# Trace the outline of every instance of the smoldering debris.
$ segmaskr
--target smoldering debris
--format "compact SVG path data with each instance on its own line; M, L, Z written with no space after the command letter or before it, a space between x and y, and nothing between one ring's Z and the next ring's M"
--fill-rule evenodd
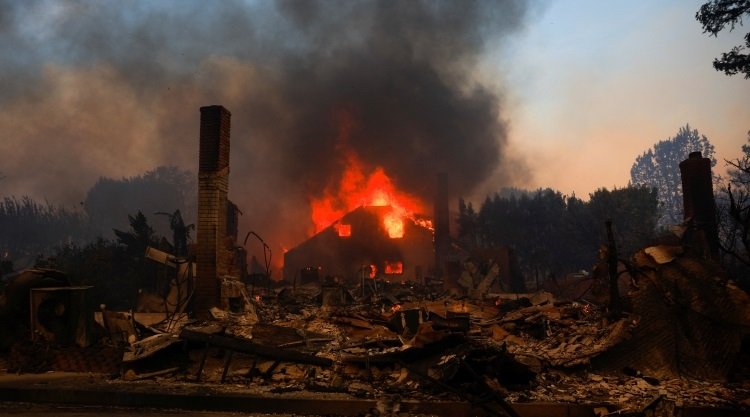
M640 251L638 270L649 277L624 297L632 302L633 309L612 320L604 305L589 300L556 298L552 293L500 294L473 292L469 298L460 290L446 292L414 282L380 282L376 292L363 292L358 285L322 285L314 283L264 292L245 300L253 306L236 312L213 308L212 318L140 323L135 315L120 318L119 331L112 327L114 313L106 314L109 330L98 343L77 353L47 345L42 351L59 353L32 363L31 356L38 357L42 344L18 345L7 359L14 370L29 371L96 369L85 363L101 361L113 351L121 352L118 366L108 368L125 381L156 379L162 384L231 384L270 394L295 392L338 393L358 398L386 398L390 396L419 401L466 401L492 415L512 415L510 404L528 402L559 402L596 406L608 412L641 413L648 409L705 405L737 407L750 393L747 382L726 383L731 371L716 364L735 363L742 357L740 342L750 320L748 297L739 289L715 282L710 262L678 253L667 263L659 263L648 250ZM696 321L691 332L679 330L683 324L670 315L687 306L706 319L722 320L725 326L737 326L734 332L714 331ZM85 357L77 369L54 358L63 355ZM655 285L673 285L669 299L653 296ZM684 356L669 348L681 342L695 347ZM699 349L706 344L728 346L725 350ZM664 339L664 334L679 334L680 340ZM658 334L651 331L653 326L661 326Z

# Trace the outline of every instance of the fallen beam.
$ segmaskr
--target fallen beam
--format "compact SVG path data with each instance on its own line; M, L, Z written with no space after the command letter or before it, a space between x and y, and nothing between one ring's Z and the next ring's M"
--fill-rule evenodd
M180 338L186 340L193 342L203 343L208 346L221 348L243 353L246 353L277 360L328 367L334 363L331 359L307 354L292 350L282 349L275 347L255 343L251 341L228 336L204 333L184 328L180 334Z

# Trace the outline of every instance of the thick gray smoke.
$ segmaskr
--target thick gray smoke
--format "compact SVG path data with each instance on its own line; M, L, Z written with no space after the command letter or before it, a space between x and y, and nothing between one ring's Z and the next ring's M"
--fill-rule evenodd
M352 123L347 146L371 167L382 166L402 190L430 199L438 171L448 171L455 191L466 194L497 170L512 172L523 169L505 158L507 135L500 92L483 86L476 78L477 66L489 39L495 48L525 24L526 2L521 0L473 1L232 1L212 2L177 0L172 2L28 1L0 1L0 82L0 149L1 195L26 195L66 204L76 204L101 175L115 178L140 174L160 165L175 165L196 171L199 106L221 103L232 112L230 197L241 206L243 231L254 230L277 245L292 246L310 232L308 197L319 195L328 184L337 182L343 165L338 140L342 116Z

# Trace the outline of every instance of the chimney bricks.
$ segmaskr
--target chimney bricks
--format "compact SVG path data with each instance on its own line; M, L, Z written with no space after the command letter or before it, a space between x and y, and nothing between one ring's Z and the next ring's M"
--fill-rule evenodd
M230 267L222 253L225 249L227 223L230 127L231 113L221 105L200 107L199 181L197 241L197 275L195 281L195 288L193 309L198 317L206 317L210 308L219 304L220 286L219 278L227 273Z
M679 164L682 182L684 216L685 220L692 219L693 228L702 233L710 254L714 259L718 258L719 250L715 203L713 194L712 183L711 159L702 157L701 152L691 152L688 158Z
M200 107L201 116L200 119L200 140L199 163L199 172L212 172L219 171L229 166L230 126L231 113L223 107L219 105Z

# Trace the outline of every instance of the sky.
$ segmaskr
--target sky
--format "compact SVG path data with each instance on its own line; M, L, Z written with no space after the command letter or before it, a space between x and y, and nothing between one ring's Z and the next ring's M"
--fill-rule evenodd
M338 182L346 154L353 151L369 167L383 166L402 190L428 200L437 171L449 171L454 185L453 194L480 203L486 195L507 186L530 188L549 187L584 198L599 187L625 187L636 156L688 123L715 144L718 159L737 157L750 129L750 80L714 71L712 60L740 42L746 27L714 37L704 34L694 16L702 1L497 0L488 2L288 1L226 0L207 9L201 1L0 0L0 196L26 196L76 208L99 177L134 177L163 164L197 170L198 107L223 103L232 113L231 197L243 209L242 230L254 229L288 247L310 234L309 202Z
M716 149L717 169L724 170L724 159L739 158L741 144L746 143L750 129L750 81L739 75L730 77L712 69L713 58L741 43L750 26L739 26L730 34L726 29L715 38L704 33L694 16L703 1L600 1L566 0L551 2L527 23L526 30L514 38L508 50L488 56L485 71L490 74L497 68L507 68L502 78L509 87L507 100L510 104L510 138L515 151L531 166L527 187L549 187L584 198L595 189L627 186L631 167L636 157L657 142L674 136L681 126L689 125L708 137ZM491 192L495 185L491 179L479 191Z

